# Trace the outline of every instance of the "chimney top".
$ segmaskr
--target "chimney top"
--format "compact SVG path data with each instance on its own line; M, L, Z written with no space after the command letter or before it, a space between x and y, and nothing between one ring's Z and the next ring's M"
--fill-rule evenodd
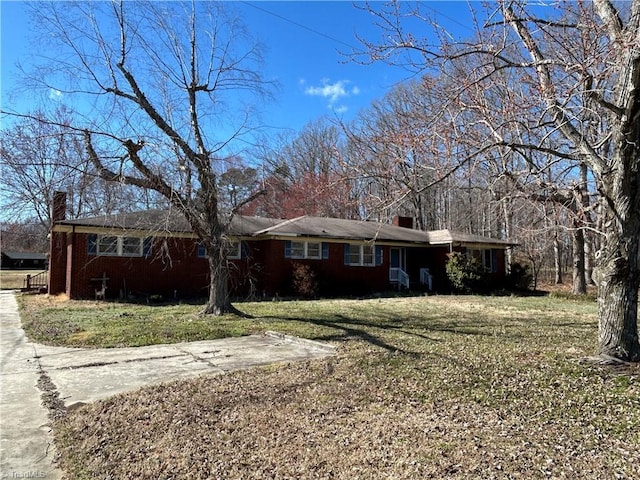
M393 225L396 226L406 228L413 229L413 219L412 217L402 216L395 216L393 219Z
M55 223L66 219L66 206L67 196L66 192L55 191L53 195L52 210L51 214L52 222Z

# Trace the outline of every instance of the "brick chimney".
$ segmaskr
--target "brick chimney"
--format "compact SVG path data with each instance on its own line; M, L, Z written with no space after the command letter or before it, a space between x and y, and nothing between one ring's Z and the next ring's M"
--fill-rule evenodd
M406 228L413 229L413 219L412 217L400 216L395 216L392 222L394 226L395 226Z
M56 191L53 195L52 210L51 214L52 218L52 224L66 219L66 206L67 196L66 192L62 192Z

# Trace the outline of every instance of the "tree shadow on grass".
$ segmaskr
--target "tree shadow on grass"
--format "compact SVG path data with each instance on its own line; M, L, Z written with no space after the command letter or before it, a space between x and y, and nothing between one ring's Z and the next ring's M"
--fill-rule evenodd
M323 341L337 341L346 342L352 339L358 339L387 351L408 354L415 354L415 352L410 352L389 343L380 337L370 333L370 329L379 328L384 330L392 327L386 325L382 325L370 322L366 322L341 315L336 315L334 320L330 320L315 318L307 318L291 316L279 316L268 316L260 317L267 320L288 321L295 321L332 329L338 331L334 334L317 336L312 340ZM423 337L428 340L434 340L427 337Z
M373 333L375 329L403 334L408 336L417 337L428 342L440 342L444 340L428 336L424 333L408 330L404 324L405 318L389 316L382 322L372 322L350 317L337 313L332 319L308 318L289 316L266 316L261 318L273 320L290 321L295 321L333 329L338 331L334 334L324 335L312 338L319 341L337 341L346 342L352 339L360 340L390 352L411 355L421 355L421 353L409 351L398 346L392 344L387 340ZM465 335L476 335L489 336L493 334L486 332L457 328L457 323L449 326L437 321L437 325L421 325L420 329L429 331L451 333Z

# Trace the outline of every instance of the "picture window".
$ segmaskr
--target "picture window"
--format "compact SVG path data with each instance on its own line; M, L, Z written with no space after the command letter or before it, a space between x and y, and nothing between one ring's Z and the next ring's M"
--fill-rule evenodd
M143 239L139 237L125 237L110 235L100 235L97 240L97 255L107 256L141 257L143 254Z

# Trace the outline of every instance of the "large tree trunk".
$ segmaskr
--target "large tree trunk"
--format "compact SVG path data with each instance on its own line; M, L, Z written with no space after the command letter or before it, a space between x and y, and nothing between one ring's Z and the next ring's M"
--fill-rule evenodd
M209 215L208 221L206 225L207 229L207 235L200 239L205 247L209 270L209 293L207 303L202 313L204 314L221 315L228 313L241 314L231 303L229 287L229 277L227 253L227 247L224 233L227 229L220 222L217 216Z
M638 337L638 293L640 283L640 147L636 144L627 141L618 143L621 147L614 155L613 163L616 167L603 183L602 188L607 205L604 209L606 217L604 227L607 235L597 256L597 266L595 274L598 288L599 324L598 345L599 353L627 361L640 361L640 345ZM640 130L640 115L636 126Z
M640 108L640 58L637 47L640 36L640 2L635 1L630 4L632 14L626 26L622 27L616 11L608 1L599 0L594 3L602 20L606 23L610 35L617 43L620 66L613 97L618 108L610 126L612 148L608 168L599 175L599 185L605 206L604 210L605 220L604 228L606 236L598 257L596 274L598 287L599 323L598 345L600 353L628 361L640 361L640 345L638 337L638 290L640 286Z
M608 235L605 244L599 254L599 265L597 271L599 318L598 349L601 354L628 361L640 361L640 345L638 337L638 290L640 286L638 271L638 258L640 235L637 228L635 232L626 235L612 233ZM640 213L635 215L640 218Z
M227 313L236 313L236 309L232 305L230 299L228 283L228 270L226 267L226 262L222 262L214 255L208 255L208 262L210 271L209 294L208 301L203 313L207 314L220 315Z
M217 192L215 187L216 179L213 173L207 174L201 173L199 179L204 191L200 191L199 205L195 208L196 212L192 217L192 226L195 222L199 228L200 239L205 246L209 269L209 295L207 304L203 312L205 314L222 315L226 313L240 313L231 303L229 288L229 279L226 236L229 223L223 222L220 216ZM201 155L206 158L206 152Z

